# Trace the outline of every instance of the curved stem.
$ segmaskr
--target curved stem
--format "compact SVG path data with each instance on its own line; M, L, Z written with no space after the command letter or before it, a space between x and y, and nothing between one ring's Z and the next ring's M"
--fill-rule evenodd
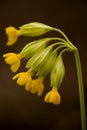
M64 42L67 42L63 39L58 37L54 37L50 38L46 38L52 40L56 40Z
M54 28L52 29L58 32L64 37L66 41L70 42L70 41L67 36L66 36L64 32L63 33L60 29Z
M82 126L82 130L86 130L86 117L85 106L84 95L83 84L82 75L81 66L79 54L77 49L74 54L75 54L75 58L77 71L78 80L79 92L80 104L81 118Z
M62 50L59 55L63 56L61 55L66 51L70 51L70 49L68 48L66 48Z
M62 44L63 45L58 46L54 51L54 52L59 50L60 49L64 47L66 47L66 46Z
M51 46L53 47L57 45L62 45L66 46L64 42L57 42L50 45Z

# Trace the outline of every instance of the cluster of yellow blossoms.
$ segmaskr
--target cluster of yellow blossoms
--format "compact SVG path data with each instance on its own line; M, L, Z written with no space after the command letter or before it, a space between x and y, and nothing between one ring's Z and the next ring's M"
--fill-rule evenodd
M37 93L38 96L41 96L43 92L45 87L44 84L44 80L49 73L50 79L50 83L51 89L45 96L44 101L48 103L52 103L56 105L61 103L61 97L58 90L63 80L65 73L65 67L63 61L62 54L66 51L70 51L74 52L75 56L77 70L79 89L80 102L81 112L82 126L82 130L86 130L86 125L85 108L84 97L83 86L82 75L81 71L80 60L78 50L70 41L64 33L59 29L40 23L36 22L32 22L32 23L25 24L20 27L19 27L18 31L15 27L7 27L6 30L7 37L8 39L7 46L10 46L14 44L17 40L19 36L26 36L30 37L39 36L44 34L50 31L56 31L61 34L62 38L58 37L45 38L33 41L24 46L24 47L19 54L13 53L14 52L4 54L3 57L4 58L6 63L9 64L12 71L12 72L16 72L19 69L20 65L21 59L23 59L27 60L26 67L27 71L25 72L21 72L12 77L13 80L17 79L17 84L21 86L24 86L26 91L32 91L30 92L34 94Z
M51 89L46 95L44 99L45 102L50 103L56 104L60 104L61 99L58 89L64 77L65 71L65 69L62 57L63 52L68 51L72 51L72 50L71 46L69 46L67 38L65 39L57 37L54 37L50 38L45 38L41 39L31 42L26 45L25 46L19 54L13 53L7 53L2 56L5 58L5 62L10 65L12 72L16 72L19 69L20 65L21 59L23 59L27 60L26 67L26 69L29 69L25 72L21 72L17 74L12 78L13 80L17 79L17 84L21 86L25 86L25 90L27 91L31 91L32 94L37 93L38 96L41 96L45 87L44 84L44 80L47 75L50 74L51 85ZM40 23L35 22L33 23L26 24L20 27L18 31L15 27L7 27L6 30L7 37L8 39L7 46L10 46L14 44L17 40L19 36L29 36L33 37L35 36L39 36L48 32L48 31L55 30L59 31L61 34L61 31L47 25ZM58 50L61 48L63 48L61 52L58 55ZM53 41L54 43L50 44L52 43L49 41ZM38 78L33 78L36 76Z

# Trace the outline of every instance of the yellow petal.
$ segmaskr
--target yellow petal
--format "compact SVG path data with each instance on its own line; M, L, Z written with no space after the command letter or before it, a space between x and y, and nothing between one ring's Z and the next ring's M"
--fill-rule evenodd
M37 88L37 95L40 96L41 96L44 90L44 84L39 84L39 86Z
M17 85L18 84L21 86L25 85L27 81L26 77L22 75L22 76L19 77L17 81Z
M31 89L31 85L32 81L28 81L25 85L25 90L28 91Z
M14 80L18 78L22 73L23 72L16 74L12 79Z
M49 96L50 92L48 92L45 97L44 100L45 102L49 103Z
M35 87L31 87L31 93L35 94L37 90L38 89L34 86Z
M10 65L14 63L14 58L10 56L11 57L7 57L5 60L6 63Z
M14 53L7 53L3 55L4 58L8 57Z
M11 68L10 66L12 72L15 72L19 69L20 65L20 61L16 63L15 62L12 66L11 64Z

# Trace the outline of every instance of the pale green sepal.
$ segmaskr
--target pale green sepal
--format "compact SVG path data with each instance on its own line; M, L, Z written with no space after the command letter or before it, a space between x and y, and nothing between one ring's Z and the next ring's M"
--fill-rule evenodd
M29 58L37 52L35 51L38 51L44 49L46 47L50 40L50 38L46 38L38 40L28 43L25 47L24 47L20 53L22 56L22 57L27 58Z
M49 56L45 63L41 66L39 68L37 74L38 75L42 77L43 75L45 77L52 69L55 63L57 56L57 52L55 51L53 51Z
M62 57L61 55L59 56L58 57L52 70L51 75L51 86L58 86L59 87L62 82L63 79L65 74L65 68Z
M36 22L32 22L32 23L21 25L23 26L19 27L20 31L20 34L26 36L33 36L31 37L35 36L39 36L46 33L51 30L53 29L53 28L49 26L42 23Z
M41 65L45 63L52 49L52 46L48 46L48 47L41 51L36 53L36 54L29 59L26 65L26 68L31 68L31 70L35 70L34 71L38 69Z

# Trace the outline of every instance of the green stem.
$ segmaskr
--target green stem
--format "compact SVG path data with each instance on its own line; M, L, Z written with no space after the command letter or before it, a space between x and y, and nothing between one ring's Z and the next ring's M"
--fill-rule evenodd
M86 117L85 106L84 95L83 84L82 75L81 66L80 59L78 51L78 48L75 52L75 56L77 71L78 80L79 92L80 104L81 118L82 126L82 130L86 130Z
M66 41L70 42L68 38L65 34L65 33L61 31L61 30L57 28L54 28L52 29L58 32L64 37Z

